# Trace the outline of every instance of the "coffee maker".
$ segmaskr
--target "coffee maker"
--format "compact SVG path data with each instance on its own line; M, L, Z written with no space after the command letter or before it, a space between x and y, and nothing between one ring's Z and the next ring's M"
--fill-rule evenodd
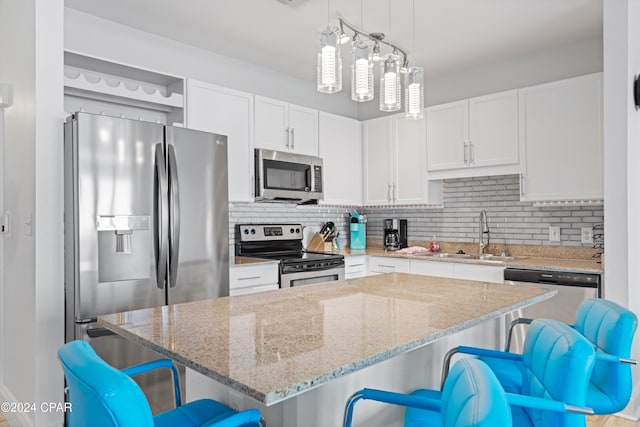
M394 251L402 248L407 247L407 219L383 219L383 245L384 249Z

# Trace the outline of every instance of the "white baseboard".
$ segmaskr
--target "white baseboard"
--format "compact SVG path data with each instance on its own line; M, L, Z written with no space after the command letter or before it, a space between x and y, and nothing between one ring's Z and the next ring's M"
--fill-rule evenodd
M22 412L10 412L8 413L3 413L8 422L10 426L15 427L34 427L33 423L26 413ZM16 398L13 395L6 387L4 384L0 384L0 402L17 402Z

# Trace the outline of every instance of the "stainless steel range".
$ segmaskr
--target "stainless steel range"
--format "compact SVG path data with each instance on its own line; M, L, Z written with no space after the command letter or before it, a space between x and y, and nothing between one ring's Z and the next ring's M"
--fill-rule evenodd
M236 255L280 260L279 269L280 287L284 288L340 280L344 279L344 257L339 254L331 254L305 251L302 244L303 236L303 226L299 224L239 224L236 228Z

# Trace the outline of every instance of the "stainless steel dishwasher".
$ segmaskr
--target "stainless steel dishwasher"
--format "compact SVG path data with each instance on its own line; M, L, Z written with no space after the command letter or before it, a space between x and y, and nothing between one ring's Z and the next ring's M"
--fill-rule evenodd
M505 316L505 330L509 331L512 321L518 318L549 318L572 324L577 308L586 299L602 297L602 282L600 273L587 273L567 271L555 271L534 269L506 268L504 272L504 283L516 286L544 286L558 291L557 295L550 299L510 313ZM513 329L509 351L521 353L523 348L526 327L517 324Z

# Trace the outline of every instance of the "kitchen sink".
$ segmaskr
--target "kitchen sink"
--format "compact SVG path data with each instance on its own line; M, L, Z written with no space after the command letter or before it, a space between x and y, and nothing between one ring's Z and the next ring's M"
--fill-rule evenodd
M462 259L483 261L498 262L505 262L517 260L524 258L522 257L502 256L498 255L484 254L469 254L447 253L425 253L419 255L423 256L447 259Z

